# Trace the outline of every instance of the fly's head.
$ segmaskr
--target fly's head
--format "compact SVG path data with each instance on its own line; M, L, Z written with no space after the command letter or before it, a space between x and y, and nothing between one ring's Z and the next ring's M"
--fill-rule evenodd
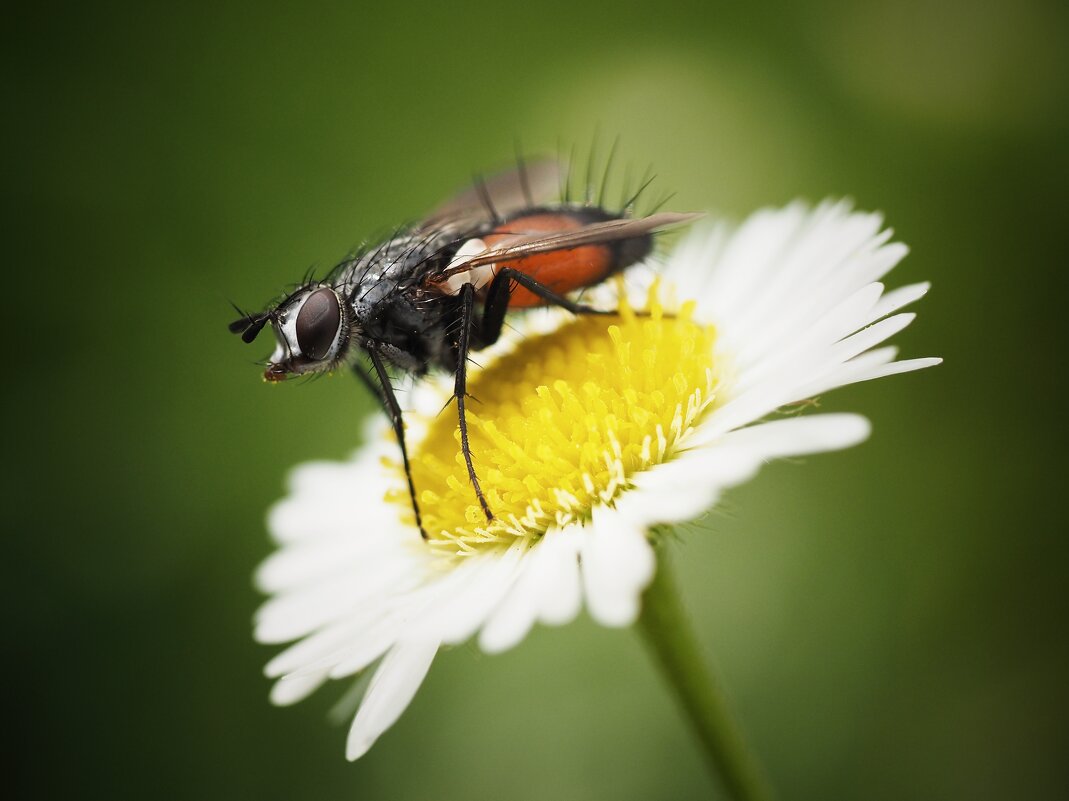
M273 382L296 376L331 370L337 366L348 353L354 330L351 314L346 303L331 286L316 284L302 287L288 296L272 309L256 314L244 316L230 325L230 331L240 334L246 343L252 342L266 325L271 325L276 335L276 347L270 358L264 374L265 380Z

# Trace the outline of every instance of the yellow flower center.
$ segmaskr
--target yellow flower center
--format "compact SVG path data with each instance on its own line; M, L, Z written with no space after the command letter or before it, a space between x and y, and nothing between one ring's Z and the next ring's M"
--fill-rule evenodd
M692 320L693 303L672 314L664 314L654 286L645 311L637 313L622 302L616 315L576 317L551 333L523 339L516 348L484 369L469 369L468 427L474 466L494 518L488 522L470 483L461 450L455 405L429 422L425 438L412 446L411 465L429 545L442 552L460 555L540 538L549 528L588 518L595 504L609 504L630 486L631 476L669 459L683 446L688 433L714 400L716 377L713 361L714 328ZM407 492L391 491L389 500L409 506Z

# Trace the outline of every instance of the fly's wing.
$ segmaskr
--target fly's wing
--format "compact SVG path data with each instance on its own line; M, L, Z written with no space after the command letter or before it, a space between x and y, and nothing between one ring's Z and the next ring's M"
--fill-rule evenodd
M704 215L697 213L663 212L641 218L625 218L593 223L578 229L558 233L518 234L498 246L474 255L447 271L447 275L485 265L521 259L529 255L617 241L641 236L674 226L690 222Z
M541 159L530 162L519 162L516 168L484 178L478 178L472 187L458 194L439 206L417 226L421 230L440 228L472 228L482 223L491 222L520 210L540 205L555 199L560 194L561 168L555 159Z

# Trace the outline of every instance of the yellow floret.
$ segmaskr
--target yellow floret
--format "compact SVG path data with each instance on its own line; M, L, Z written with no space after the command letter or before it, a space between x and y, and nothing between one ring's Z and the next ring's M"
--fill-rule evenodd
M500 548L520 540L536 541L550 527L588 518L595 504L608 504L626 488L633 474L670 459L715 397L716 377L713 361L714 328L693 321L691 304L665 315L653 287L645 311L637 314L622 301L615 316L579 316L548 335L525 338L513 351L483 370L473 369L469 375L468 425L474 465L495 520L488 522L475 497L461 453L456 416L447 411L428 422L428 433L412 454L412 472L430 545L439 551L463 555L489 547ZM407 493L391 492L390 500L408 505Z

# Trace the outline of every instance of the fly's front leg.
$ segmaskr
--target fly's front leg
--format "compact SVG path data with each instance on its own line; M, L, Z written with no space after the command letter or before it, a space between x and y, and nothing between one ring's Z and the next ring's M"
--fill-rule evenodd
M429 538L424 528L409 461L404 433L402 411L394 393L392 385L381 356L375 346L370 345L367 349L381 388L376 388L370 377L358 366L354 366L354 372L379 396L390 419L400 448L412 506L418 528L424 540Z
M352 363L351 368L353 373L368 390L382 405L384 410L389 414L381 388L367 372L363 366L357 363Z
M469 441L466 414L466 373L471 331L474 319L475 290L471 284L464 284L461 289L461 322L457 346L457 362L454 395L457 400L462 452L469 477L480 505L488 521L492 521L494 517L482 490L474 468Z
M485 301L481 334L486 346L495 343L500 335L511 296L513 282L525 288L551 305L558 306L578 315L583 314L612 315L617 312L601 310L575 302L555 292L529 275L513 268L506 267L500 269L490 284Z

